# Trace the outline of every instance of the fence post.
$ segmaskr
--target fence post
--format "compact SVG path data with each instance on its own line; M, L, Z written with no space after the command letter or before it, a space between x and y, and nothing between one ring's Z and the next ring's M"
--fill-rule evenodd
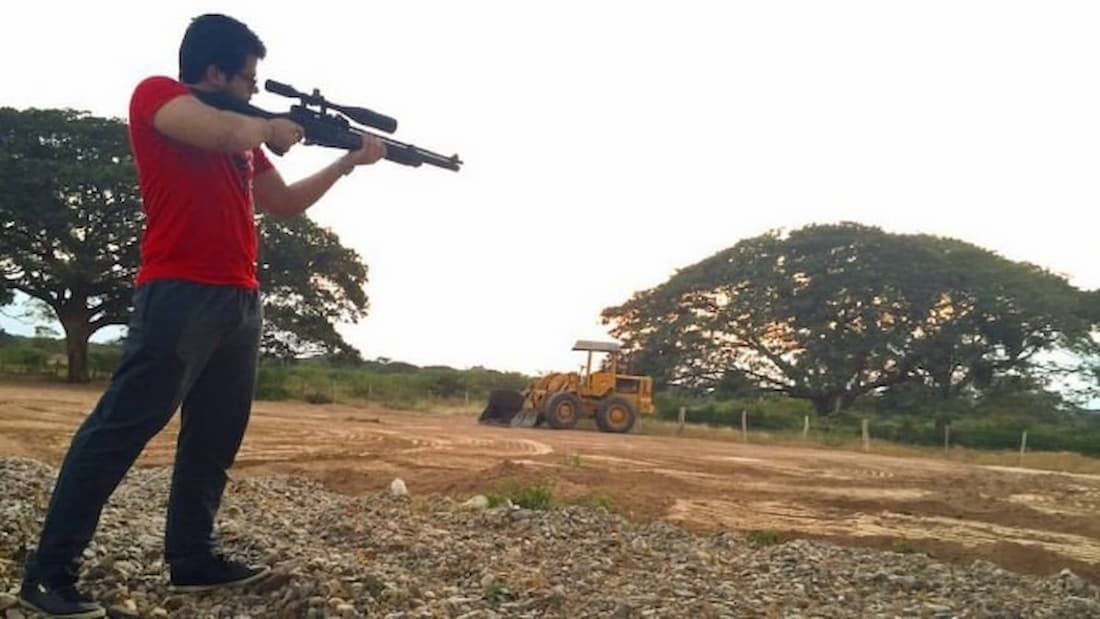
M944 444L945 454L949 454L950 440L950 425L949 423L944 426Z
M470 400L469 396L469 392L467 389L464 393L465 404L468 405Z
M863 451L869 451L870 447L869 422L868 418L864 417L861 421L862 437L862 447Z
M748 442L747 433L747 413L744 408L741 412L741 416L742 438L743 442Z
M1023 468L1024 455L1026 451L1028 430L1024 430L1022 434L1020 447L1019 458L1019 466Z
M804 424L802 436L803 440L808 440L808 434L810 427L810 418L807 414L804 418Z
M678 413L678 435L683 433L685 424L686 416L686 407L680 406Z

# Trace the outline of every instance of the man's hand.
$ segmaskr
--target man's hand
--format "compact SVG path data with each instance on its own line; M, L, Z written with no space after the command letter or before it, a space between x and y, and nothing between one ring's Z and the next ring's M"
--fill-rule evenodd
M384 157L386 153L386 149L385 145L377 136L369 135L363 135L363 146L358 150L349 152L346 158L347 162L353 166L373 164Z
M273 151L279 154L284 154L294 145L301 141L304 136L304 131L302 127L296 123L284 118L275 118L268 121L270 130L270 137L266 142L267 146Z

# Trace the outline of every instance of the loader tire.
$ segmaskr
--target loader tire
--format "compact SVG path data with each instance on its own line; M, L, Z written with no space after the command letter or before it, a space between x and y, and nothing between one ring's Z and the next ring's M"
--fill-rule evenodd
M637 413L633 405L627 399L617 396L611 396L602 400L597 410L596 417L597 427L604 432L625 433L631 430L637 420Z
M558 429L570 429L576 426L582 413L582 404L580 398L571 392L558 392L549 396L542 416L551 428Z

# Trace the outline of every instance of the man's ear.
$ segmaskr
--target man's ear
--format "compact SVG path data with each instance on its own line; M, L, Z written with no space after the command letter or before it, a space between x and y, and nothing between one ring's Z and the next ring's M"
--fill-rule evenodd
M204 81L210 84L220 87L224 87L228 82L228 76L219 68L215 65L208 65L204 73Z

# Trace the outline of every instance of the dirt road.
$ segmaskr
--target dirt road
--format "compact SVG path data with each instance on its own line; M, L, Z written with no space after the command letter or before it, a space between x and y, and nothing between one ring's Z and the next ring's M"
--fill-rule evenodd
M696 530L772 530L786 537L809 537L901 551L921 551L941 559L967 562L980 557L1021 573L1051 574L1065 567L1094 582L1100 582L1100 476L1050 473L999 467L983 467L938 460L889 457L837 451L750 445L685 438L485 427L462 415L433 415L335 405L258 402L233 475L298 474L318 478L333 490L348 493L372 492L388 486L395 476L403 479L414 496L437 492L463 498L509 483L554 482L555 495L566 500L595 495L608 498L616 511L635 519L663 518ZM78 388L0 385L0 454L27 456L58 465L75 428L95 403L99 391ZM143 453L139 467L171 463L177 426L175 420Z

